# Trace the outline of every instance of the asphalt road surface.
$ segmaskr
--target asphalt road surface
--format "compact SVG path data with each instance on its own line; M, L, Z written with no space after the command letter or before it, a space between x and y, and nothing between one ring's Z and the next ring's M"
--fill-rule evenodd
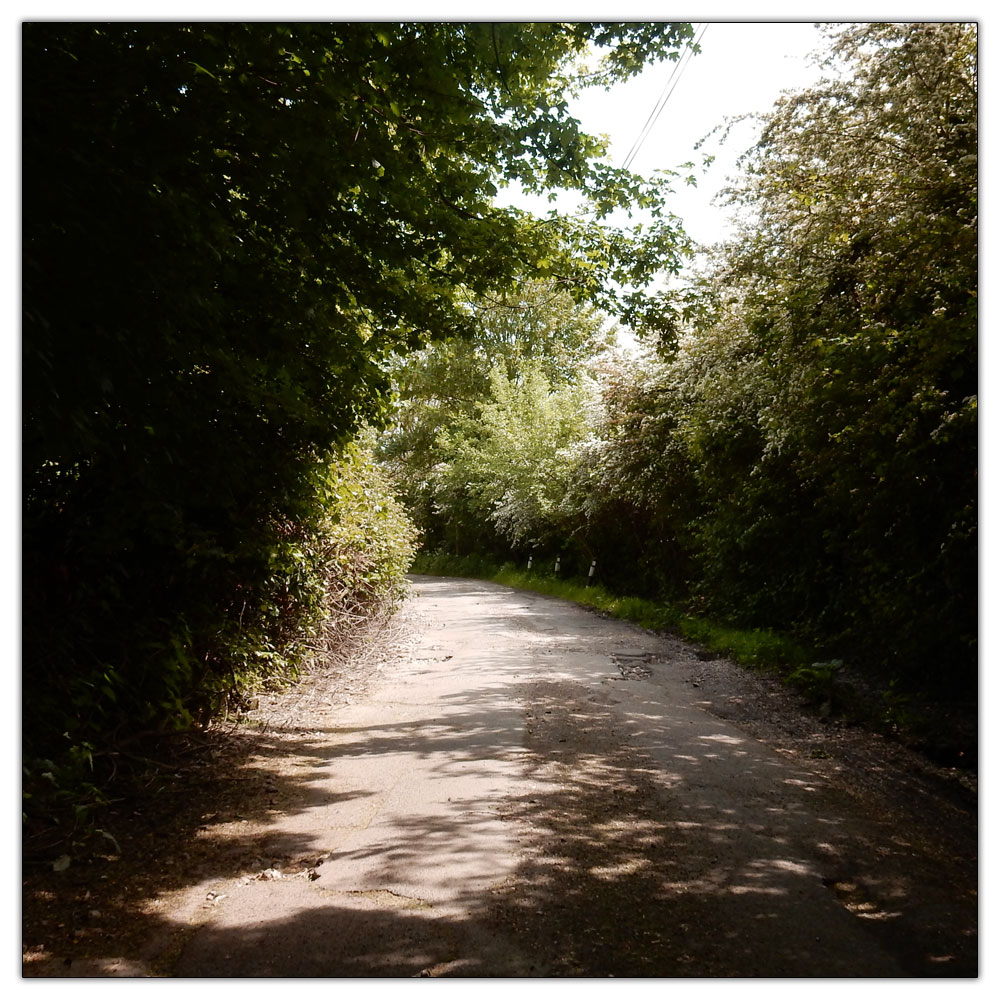
M310 849L324 860L300 877L262 877L218 892L219 905L188 934L171 974L196 977L592 976L659 977L849 977L976 976L975 901L964 887L949 893L928 881L940 864L861 799L833 786L801 759L791 759L707 711L689 677L696 652L683 644L562 602L477 581L416 577L408 611L417 625L409 653L386 669L363 700L332 708L321 722L303 800L274 820L268 839L286 851Z

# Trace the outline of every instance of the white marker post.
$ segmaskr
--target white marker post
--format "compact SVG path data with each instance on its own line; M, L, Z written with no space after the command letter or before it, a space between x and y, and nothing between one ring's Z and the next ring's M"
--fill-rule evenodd
M590 567L586 586L589 587L591 580L595 574L596 564L596 559L592 561Z
M557 557L555 562L554 571L557 576L560 570L560 558L562 557Z
M530 573L532 566L532 556L529 556L527 564L527 569Z

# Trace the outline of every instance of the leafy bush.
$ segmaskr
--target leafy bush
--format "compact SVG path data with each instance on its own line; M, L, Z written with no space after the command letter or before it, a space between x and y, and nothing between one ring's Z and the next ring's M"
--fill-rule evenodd
M24 677L25 698L34 709L24 722L27 744L53 754L63 753L87 740L100 744L141 728L185 726L196 719L205 720L262 684L287 682L312 657L347 639L358 623L389 611L401 594L401 583L414 553L415 533L383 473L363 446L349 445L337 460L315 466L311 503L303 503L300 519L269 523L255 538L245 539L234 554L207 559L205 552L188 579L205 587L204 616L195 627L189 618L178 628L166 615L173 605L165 604L154 622L133 622L134 646L143 654L118 663L99 659L91 666L42 659L66 641L59 628L39 629L31 644L34 661L47 667ZM120 608L126 607L129 595L122 592ZM155 635L155 624L162 623L162 634ZM227 590L228 600L218 599Z
M414 558L416 550L416 530L396 497L391 483L368 449L353 445L346 449L340 462L331 465L325 488L326 514L320 526L317 570L322 612L319 621L320 649L326 652L334 649L370 620L388 615L395 609L404 592L404 577Z

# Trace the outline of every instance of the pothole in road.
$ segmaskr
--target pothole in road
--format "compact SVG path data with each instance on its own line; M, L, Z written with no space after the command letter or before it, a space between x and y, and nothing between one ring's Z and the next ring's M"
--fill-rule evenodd
M642 649L615 650L610 656L624 679L643 679L653 675L649 665L659 659L654 654Z

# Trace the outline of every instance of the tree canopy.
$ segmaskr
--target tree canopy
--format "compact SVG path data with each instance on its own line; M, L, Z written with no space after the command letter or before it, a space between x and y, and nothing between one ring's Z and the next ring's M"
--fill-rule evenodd
M727 369L742 372L739 383L710 396L739 402L740 441L750 438L758 456L744 469L763 496L722 501L746 539L756 536L771 555L771 586L749 573L744 585L763 597L769 615L798 614L857 648L862 642L902 670L934 671L934 662L961 660L975 643L977 337L978 333L978 105L976 28L968 23L843 25L830 29L830 66L844 69L814 88L785 98L765 120L759 144L746 158L747 181L736 197L754 209L749 225L724 256L716 279L728 312L746 332L729 339ZM732 462L721 454L717 483ZM719 442L717 415L709 435Z
M865 23L827 26L826 77L810 88L785 95L759 121L759 142L747 152L729 196L744 210L732 240L716 249L703 273L676 294L685 305L684 329L661 340L653 356L608 367L601 378L603 405L570 452L558 436L559 408L538 406L523 439L547 440L558 465L558 504L517 478L523 452L512 446L509 476L491 470L490 483L516 485L517 512L534 512L533 537L598 560L602 580L627 593L668 598L735 628L782 630L828 658L861 664L883 683L897 682L967 697L975 690L977 613L978 83L976 25L961 23ZM473 443L479 469L490 468L496 411L489 408ZM492 519L508 528L502 491ZM442 520L454 513L456 502L442 504Z
M599 301L631 321L665 329L671 318L645 288L658 270L676 267L682 236L663 211L664 191L603 161L603 141L584 134L567 109L570 90L626 78L651 60L675 58L693 34L687 24L291 23L36 23L23 25L23 440L26 699L50 705L49 729L69 732L101 701L100 719L158 719L186 703L190 678L225 677L230 669L230 622L266 637L271 620L293 614L301 541L320 532L329 463L364 424L384 421L389 408L391 357L435 338L467 336L475 324L468 297L504 294L525 277L550 276L575 296ZM539 219L493 202L506 182L534 191L575 188L595 207L590 219ZM633 203L650 207L660 220L639 235L602 226L602 216ZM72 677L79 707L48 697Z
M513 543L537 544L540 536L552 536L551 519L571 467L567 452L589 434L588 410L596 403L595 362L615 349L617 331L598 310L579 304L555 282L535 280L506 295L472 302L476 330L470 339L440 341L401 360L397 370L398 402L394 419L381 440L380 449L423 536L424 545L431 549L449 541L467 552L479 547L506 552Z

